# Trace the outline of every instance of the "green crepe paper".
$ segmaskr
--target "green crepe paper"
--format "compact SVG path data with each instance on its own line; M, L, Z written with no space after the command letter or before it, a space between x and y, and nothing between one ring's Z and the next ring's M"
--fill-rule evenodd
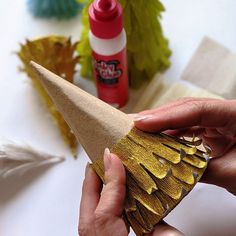
M80 45L77 46L77 50L79 54L80 55L81 55L80 61L81 67L80 73L82 77L87 78L92 78L92 69L93 71L92 62L92 57L91 53L92 53L89 42L88 35L89 30L90 26L89 27L88 11L90 4L94 1L92 0L78 0L79 3L86 3L86 4L82 12L82 20L83 28L81 37L80 41Z
M160 22L161 14L165 9L159 0L119 0L123 7L124 11L124 22L127 35L127 48L128 52L129 74L131 88L137 88L142 85L142 82L152 79L155 73L163 71L170 66L169 56L171 55L171 51L168 46L168 41L163 34ZM88 16L88 8L92 1L93 0L77 0L81 3L86 3L82 13L83 30L82 33L81 42L76 49L81 57L80 61L81 65L81 76L88 78L92 78L92 62L91 51L88 38L89 27Z

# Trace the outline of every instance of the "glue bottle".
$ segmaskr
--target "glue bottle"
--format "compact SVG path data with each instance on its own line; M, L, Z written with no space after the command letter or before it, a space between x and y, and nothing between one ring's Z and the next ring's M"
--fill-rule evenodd
M123 10L121 5L115 0L96 0L89 6L89 18L90 26L89 39L92 50L93 60L94 74L96 81L98 96L100 99L117 108L121 108L127 103L128 97L128 75L126 47L127 40L125 31L123 25Z

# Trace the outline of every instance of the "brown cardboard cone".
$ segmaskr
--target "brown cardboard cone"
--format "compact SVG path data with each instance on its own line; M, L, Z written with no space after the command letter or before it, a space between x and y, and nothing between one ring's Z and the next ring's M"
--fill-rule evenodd
M97 174L104 180L104 167L102 158L103 152L105 147L111 148L113 152L119 156L126 169L126 179L127 187L124 214L124 218L133 229L137 235L143 235L151 232L157 223L171 211L192 189L200 179L207 166L207 153L197 150L196 146L196 142L190 142L182 140L163 134L149 134L133 128L133 121L125 114L83 91L77 87L55 75L37 64L32 62L31 64L37 73L44 86L54 101L59 110L74 132L76 136L85 149L93 163L93 167Z
M34 62L29 63L37 74L44 87L50 95L56 106L66 121L73 131L78 140L87 153L92 162L93 162L102 157L105 147L110 148L128 133L133 128L133 121L124 113L114 108L93 96L89 94L51 72Z

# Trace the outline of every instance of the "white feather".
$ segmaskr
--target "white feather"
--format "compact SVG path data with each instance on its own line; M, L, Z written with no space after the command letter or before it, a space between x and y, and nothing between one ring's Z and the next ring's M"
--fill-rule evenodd
M48 154L37 150L27 145L23 146L16 144L10 143L12 144L5 144L0 147L0 177L4 177L5 178L15 174L22 175L31 169L36 168L43 165L47 165L59 163L65 160L65 158L61 156L57 156Z

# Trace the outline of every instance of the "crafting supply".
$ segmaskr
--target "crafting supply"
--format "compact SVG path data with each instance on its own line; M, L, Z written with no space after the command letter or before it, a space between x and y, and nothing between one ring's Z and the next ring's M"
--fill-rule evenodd
M185 82L180 80L179 82L173 83L168 82L160 78L157 79L159 80L153 80L146 88L136 104L133 108L132 113L137 113L142 111L145 110L157 108L168 103L173 102L179 99L186 97L195 97L210 98L221 99L223 98L202 88L196 86L190 83Z
M62 36L51 36L47 36L33 40L27 40L26 43L22 44L20 49L17 54L21 60L23 65L19 69L24 72L28 75L31 80L33 85L39 94L41 98L46 105L49 111L59 128L61 133L64 140L69 146L74 156L77 152L77 142L75 137L70 128L64 120L63 118L55 107L51 99L41 84L36 77L34 72L29 65L29 61L33 60L41 64L48 69L59 75L69 82L73 83L73 76L75 72L75 67L78 62L79 58L76 56L74 54L77 43L72 43L70 38Z
M79 3L75 0L28 0L27 3L28 3L28 7L30 11L34 16L39 17L46 18L50 18L54 17L58 19L68 19L74 17L79 13L83 6L83 4Z
M202 41L192 58L188 64L181 77L184 80L186 80L211 92L228 99L236 99L236 53L234 53L222 45L210 38L205 37Z
M28 145L21 145L13 143L7 143L9 144L4 144L0 146L0 177L6 178L13 175L22 175L31 170L37 168L41 166L47 166L56 164L64 161L65 158L61 156L58 156L45 153L37 150Z
M191 191L206 169L209 158L208 153L199 150L195 147L201 143L198 141L188 142L184 140L162 134L152 134L143 132L133 127L133 121L129 116L80 89L57 76L34 62L30 62L43 85L50 95L67 122L69 123L76 136L84 148L93 163L93 166L99 176L104 180L103 152L106 146L120 158L126 169L127 182L127 192L125 206L125 216L137 235L141 235L151 232L156 224L164 217Z
M115 0L94 0L89 9L89 18L90 26L89 39L93 57L94 76L96 81L98 96L100 99L115 107L120 108L124 106L128 99L128 80L127 65L126 42L126 34L123 25L123 14L121 5Z
M129 83L132 88L138 88L142 85L144 81L147 82L151 80L157 72L163 71L170 66L169 58L171 54L168 44L168 40L164 36L161 24L161 14L165 9L160 0L145 1L143 0L119 0L119 1L123 7L124 17L124 25L127 36L128 69L129 71ZM92 54L88 38L89 28L88 9L93 0L87 0L82 14L83 30L82 29L81 43L78 45L77 50L81 58L80 62L81 66L80 72L82 77L92 79Z

